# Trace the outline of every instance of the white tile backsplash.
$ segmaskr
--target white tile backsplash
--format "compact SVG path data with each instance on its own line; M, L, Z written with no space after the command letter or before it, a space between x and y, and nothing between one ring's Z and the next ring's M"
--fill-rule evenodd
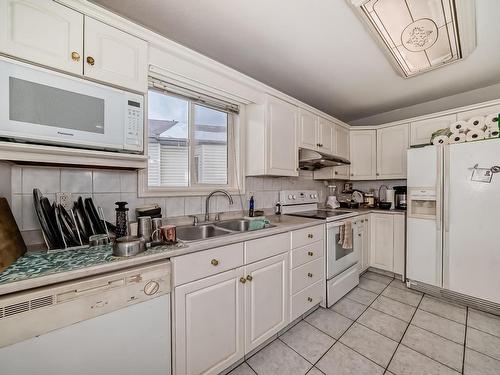
M135 208L147 204L159 204L162 208L163 217L173 217L189 215L204 215L206 196L187 196L138 198L137 193L137 172L133 171L103 170L96 170L81 168L53 168L30 166L9 166L11 183L11 208L21 230L31 232L26 238L34 239L41 237L34 234L40 227L33 207L32 196L32 189L36 187L40 188L43 194L53 202L56 192L71 192L75 201L79 196L86 197L93 197L96 206L103 208L106 219L111 222L115 222L115 202L123 200L128 202L130 221L135 220ZM312 175L302 173L299 178L279 177L246 177L246 193L241 195L233 195L233 205L229 205L228 199L224 196L217 195L212 198L210 206L210 213L248 210L248 200L251 194L255 195L256 209L270 208L274 207L278 198L278 191L284 189L300 189L317 190L322 198L326 195L326 189L323 183L312 180Z
M199 196L191 196L189 197L185 197L184 215L193 215L197 214L202 213L201 197Z
M61 192L78 193L92 193L92 171L88 170L70 169L62 169L61 172Z
M34 188L38 188L43 194L61 192L60 176L61 172L59 168L23 167L22 170L22 194L32 194Z
M124 172L120 172L120 191L123 192L133 193L137 193L138 181L138 179L137 172L131 171L133 172L126 171Z
M166 217L184 216L184 197L168 197L167 196L165 205L166 209Z
M93 171L93 193L110 193L115 192L120 193L121 190L120 173L119 171Z
M11 184L12 194L21 194L22 192L22 168L18 166L12 166L11 171Z

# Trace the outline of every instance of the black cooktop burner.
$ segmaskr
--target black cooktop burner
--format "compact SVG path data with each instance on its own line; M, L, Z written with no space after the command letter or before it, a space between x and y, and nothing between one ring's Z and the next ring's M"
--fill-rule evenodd
M293 213L288 213L287 215L293 216L310 218L324 220L326 219L353 213L352 211L336 210L314 210L310 211L306 211Z

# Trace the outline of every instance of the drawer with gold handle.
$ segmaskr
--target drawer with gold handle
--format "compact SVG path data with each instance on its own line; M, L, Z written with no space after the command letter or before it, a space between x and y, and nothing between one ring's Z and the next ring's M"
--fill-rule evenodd
M304 289L320 280L324 279L324 258L322 257L305 264L294 269L292 269L291 276L291 285L292 295Z
M318 258L323 257L324 251L324 241L321 240L309 245L291 250L291 268L295 268L301 265L314 260Z

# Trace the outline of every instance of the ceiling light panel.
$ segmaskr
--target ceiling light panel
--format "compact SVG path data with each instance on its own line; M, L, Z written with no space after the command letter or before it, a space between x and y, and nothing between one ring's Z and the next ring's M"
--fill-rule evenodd
M475 9L473 0L351 0L352 4L377 38L387 54L397 69L403 76L408 77L425 72L462 59L475 48ZM459 13L462 9L465 13Z

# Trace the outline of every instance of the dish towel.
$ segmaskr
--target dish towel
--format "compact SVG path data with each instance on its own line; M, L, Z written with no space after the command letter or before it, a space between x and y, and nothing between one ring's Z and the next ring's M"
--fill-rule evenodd
M351 221L345 221L343 226L340 227L339 239L338 244L341 245L343 249L352 249L352 225Z

